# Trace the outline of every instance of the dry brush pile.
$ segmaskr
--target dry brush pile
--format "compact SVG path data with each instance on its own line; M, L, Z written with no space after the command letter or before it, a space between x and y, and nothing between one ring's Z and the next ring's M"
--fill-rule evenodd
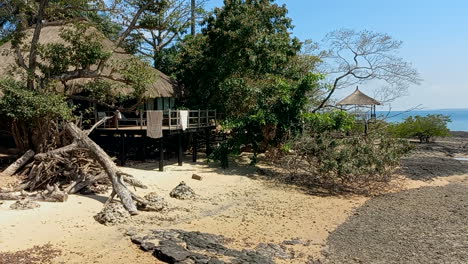
M0 200L19 200L24 199L53 202L65 202L70 194L76 193L85 188L98 184L105 186L112 186L112 193L108 200L107 205L117 195L127 211L131 214L137 214L136 202L143 204L149 204L149 202L130 191L126 184L141 188L147 187L130 175L120 171L111 158L94 142L88 136L94 128L106 121L104 119L87 131L82 131L78 126L71 122L64 124L62 140L69 144L60 143L65 146L49 150L43 153L39 153L29 150L0 174L5 177L11 176L15 174L22 178L23 182L16 187L0 189Z

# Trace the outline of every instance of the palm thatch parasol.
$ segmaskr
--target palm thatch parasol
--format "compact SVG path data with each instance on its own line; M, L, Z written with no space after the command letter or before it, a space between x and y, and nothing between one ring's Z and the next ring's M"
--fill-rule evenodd
M369 105L381 105L381 103L373 98L367 95L360 91L358 87L356 87L356 90L350 95L338 102L337 105L343 105L341 106L348 105L364 106Z

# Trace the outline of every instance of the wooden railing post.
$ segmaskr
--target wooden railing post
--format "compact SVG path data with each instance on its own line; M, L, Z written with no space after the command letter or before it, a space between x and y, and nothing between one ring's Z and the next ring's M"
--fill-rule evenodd
M200 128L201 118L201 111L202 110L198 109L198 128Z
M171 130L171 111L169 108L168 112L168 116L169 126L169 130Z

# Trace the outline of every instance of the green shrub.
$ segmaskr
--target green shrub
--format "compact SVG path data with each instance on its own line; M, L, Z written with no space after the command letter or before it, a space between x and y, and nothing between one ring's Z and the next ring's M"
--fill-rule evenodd
M288 172L286 177L289 182L305 187L318 187L333 192L373 193L379 187L384 186L392 180L394 173L400 162L401 157L409 151L410 147L407 141L393 138L385 134L373 133L366 135L361 134L350 137L337 137L335 133L327 132L318 134L306 133L290 142L289 152L283 152L280 158L275 159L276 163Z
M394 136L402 138L418 138L422 144L422 142L429 142L431 138L439 136L443 137L451 135L447 125L451 120L449 116L441 115L429 115L425 116L418 116L410 117L406 118L404 122L390 126L389 130Z
M72 116L71 108L67 104L65 96L52 93L48 93L28 90L24 84L17 81L7 79L5 80L0 80L0 88L4 96L0 100L0 114L12 120L21 120L26 122L37 119L47 120L58 119L56 118L70 119Z
M356 121L355 116L351 115L344 111L331 111L333 112L319 113L307 113L303 115L304 122L307 130L314 133L320 133L333 131L340 132L348 132L352 130L356 125Z

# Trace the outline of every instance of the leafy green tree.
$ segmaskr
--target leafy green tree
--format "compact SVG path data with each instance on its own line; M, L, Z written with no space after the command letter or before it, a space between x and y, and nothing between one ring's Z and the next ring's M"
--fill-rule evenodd
M232 91L232 82L227 79L243 79L245 83L264 79L269 74L284 76L291 65L292 59L296 57L302 47L299 40L291 37L290 32L292 28L291 20L286 16L287 10L284 6L280 6L269 0L244 1L240 0L225 0L223 8L216 8L213 13L206 21L201 34L193 38L189 37L180 47L180 58L179 65L183 65L178 75L179 79L183 81L190 94L189 104L215 107L223 111L232 102L226 102L226 91ZM243 91L241 86L237 94L238 98L246 100L247 105L252 96L261 91ZM225 111L227 115L237 115L238 112ZM256 85L249 85L253 90ZM233 101L234 105L239 103Z
M442 115L436 114L437 115L417 116L411 117L406 118L404 122L394 125L390 127L390 131L395 135L399 137L406 138L418 138L422 144L424 142L429 142L431 138L436 137L444 137L450 135L450 131L447 126L447 124L452 121L449 116Z
M319 80L324 76L312 73L318 58L301 53L301 44L297 38L293 38L290 32L293 27L285 6L280 6L271 0L226 0L223 7L215 9L205 22L200 34L189 36L177 46L179 53L177 57L178 70L177 75L187 89L188 95L186 104L190 107L201 108L214 108L223 113L226 118L224 127L231 132L232 139L214 153L219 160L226 160L226 155L231 152L235 153L242 147L251 147L255 154L262 151L272 145L276 145L293 133L297 133L301 128L301 115L310 101L314 101L317 93Z

